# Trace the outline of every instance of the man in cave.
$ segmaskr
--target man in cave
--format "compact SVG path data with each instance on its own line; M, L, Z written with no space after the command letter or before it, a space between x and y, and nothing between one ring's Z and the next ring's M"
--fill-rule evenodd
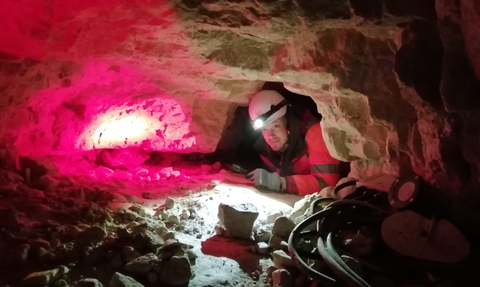
M331 156L323 139L321 127L318 121L301 121L294 109L281 94L273 90L263 90L254 96L249 105L249 115L255 130L261 130L262 134L258 139L254 147L267 167L267 169L257 168L246 175L259 188L296 194L301 196L314 193L328 186L335 186L340 177L341 162Z

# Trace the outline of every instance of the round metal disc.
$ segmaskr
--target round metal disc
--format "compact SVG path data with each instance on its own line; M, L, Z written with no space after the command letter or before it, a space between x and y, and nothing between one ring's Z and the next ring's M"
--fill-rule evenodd
M411 176L399 178L393 182L392 187L389 193L389 202L392 207L399 209L404 208L413 202L420 190L421 182L421 178L417 175Z

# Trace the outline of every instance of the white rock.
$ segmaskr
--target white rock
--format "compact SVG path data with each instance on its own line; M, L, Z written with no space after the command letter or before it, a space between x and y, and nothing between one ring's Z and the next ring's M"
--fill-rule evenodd
M255 230L254 234L254 238L256 242L269 242L269 241L272 236L271 230L273 226L274 225L270 224L268 225L259 227Z
M170 215L167 220L168 223L173 224L179 224L180 220L179 222L179 219L177 215Z
M309 209L312 202L320 197L319 193L313 193L315 194L308 195L296 202L292 211L289 216L290 220L295 220L298 216L303 216L304 212Z
M275 265L275 267L280 268L284 267L295 266L293 261L289 255L287 254L282 250L277 250L272 253L272 259Z
M263 242L260 242L256 244L256 251L258 254L262 254L263 255L267 254L269 249L269 245L267 243Z
M291 220L288 218L284 216L280 217L276 219L272 229L272 234L275 235L279 236L285 239L287 238L295 227L295 223Z
M257 209L254 205L250 203L234 204L223 204L223 203L219 205L219 210L218 217L220 221L226 229L230 236L240 238L246 239L250 239L252 235L253 226L255 221L258 217L259 213Z
M277 218L282 216L284 215L280 212L276 212L276 213L271 214L267 216L267 220L266 218L267 223L274 223Z

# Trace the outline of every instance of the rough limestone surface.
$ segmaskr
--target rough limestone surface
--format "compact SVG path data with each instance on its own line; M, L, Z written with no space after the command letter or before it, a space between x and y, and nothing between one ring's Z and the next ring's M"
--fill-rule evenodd
M253 227L256 219L258 218L259 214L258 210L256 206L250 203L225 204L223 203L219 205L218 218L223 225L230 236L235 237L246 239L250 239L252 236Z
M175 286L181 286L185 284L191 280L192 274L190 263L187 257L181 256L173 256L165 265L162 270L159 279L163 283Z
M143 285L131 277L122 274L118 272L115 272L109 282L109 287L144 287L144 285Z
M210 152L214 150L232 119L236 106L244 106L265 81L283 82L289 90L312 97L323 116L322 125L328 147L336 158L352 161L352 176L357 178L381 172L396 174L407 171L414 171L429 181L449 190L449 194L467 194L466 183L480 179L480 116L477 111L480 107L479 4L477 0L402 1L402 5L390 0L370 1L327 0L323 1L198 1L194 0L132 1L92 0L51 1L4 1L0 14L0 29L4 32L0 42L0 137L5 147L21 155L65 154L97 148L137 147L145 150L187 152ZM472 207L479 202L470 200Z
M272 234L275 235L279 236L283 238L288 239L289 236L292 231L295 227L295 223L287 217L283 216L276 218L272 230Z

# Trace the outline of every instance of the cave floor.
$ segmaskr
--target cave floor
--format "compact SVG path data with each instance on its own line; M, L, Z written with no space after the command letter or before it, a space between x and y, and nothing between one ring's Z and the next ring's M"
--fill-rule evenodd
M71 175L61 177L43 191L20 182L8 182L9 189L4 187L0 193L2 210L6 215L10 211L15 214L16 220L8 220L8 216L1 219L0 224L4 227L0 243L0 252L10 256L3 256L0 260L3 273L0 277L0 286L19 286L23 278L32 272L52 269L61 264L71 269L65 279L71 287L82 278L96 278L106 286L110 286L109 281L116 269L102 260L84 264L71 262L87 262L88 254L82 254L80 250L80 258L69 258L68 246L75 242L76 233L89 227L97 225L102 226L106 231L107 236L106 241L115 234L118 227L131 227L144 222L155 229L162 220L157 211L164 210L169 215L177 215L179 224L168 224L170 219L165 218L166 225L180 242L187 245L198 256L192 265L193 277L187 286L262 286L266 281L265 269L273 263L268 257L252 253L249 247L253 243L216 235L215 227L218 222L218 207L221 202L234 203L254 203L260 211L258 221L264 222L268 215L276 213L287 214L299 196L261 192L252 187L243 175L233 174L224 170L217 172L203 169L183 169L182 176L151 180L125 179L113 176L94 179L87 175ZM140 216L122 221L121 212L132 209L136 211ZM52 256L45 256L33 251L39 240L47 245L44 251ZM17 246L21 244L29 244L32 248L25 254L19 253ZM175 203L172 208L166 209L164 203L167 198L173 198ZM158 283L142 281L145 286L158 286ZM192 219L191 212L195 212L196 216ZM185 212L189 212L191 216L185 217Z
M29 184L15 172L0 169L0 264L0 286L6 287L27 286L78 287L103 285L84 285L78 284L87 278L96 278L105 286L114 287L167 286L189 286L196 287L219 286L257 286L264 287L272 286L268 272L274 264L269 254L261 255L251 250L255 242L229 238L218 227L218 213L220 203L234 204L251 203L257 207L259 215L255 223L256 227L268 226L269 215L276 217L289 214L300 197L256 190L245 177L213 166L192 164L188 166L176 167L147 166L130 171L117 170L113 171L100 167L89 170L70 164L71 170L62 169L61 175L33 178ZM153 253L157 254L152 264L158 264L164 255L168 258L188 256L191 267L186 271L179 266L166 273L158 270L148 262L140 262L132 267L131 262ZM65 275L42 276L45 281L22 282L26 276L33 272L58 270L58 266L66 266L70 271ZM111 281L116 271L138 280L142 285L117 284ZM293 286L311 286L309 282L297 283ZM168 285L166 281L176 283ZM304 279L296 274L297 279Z

